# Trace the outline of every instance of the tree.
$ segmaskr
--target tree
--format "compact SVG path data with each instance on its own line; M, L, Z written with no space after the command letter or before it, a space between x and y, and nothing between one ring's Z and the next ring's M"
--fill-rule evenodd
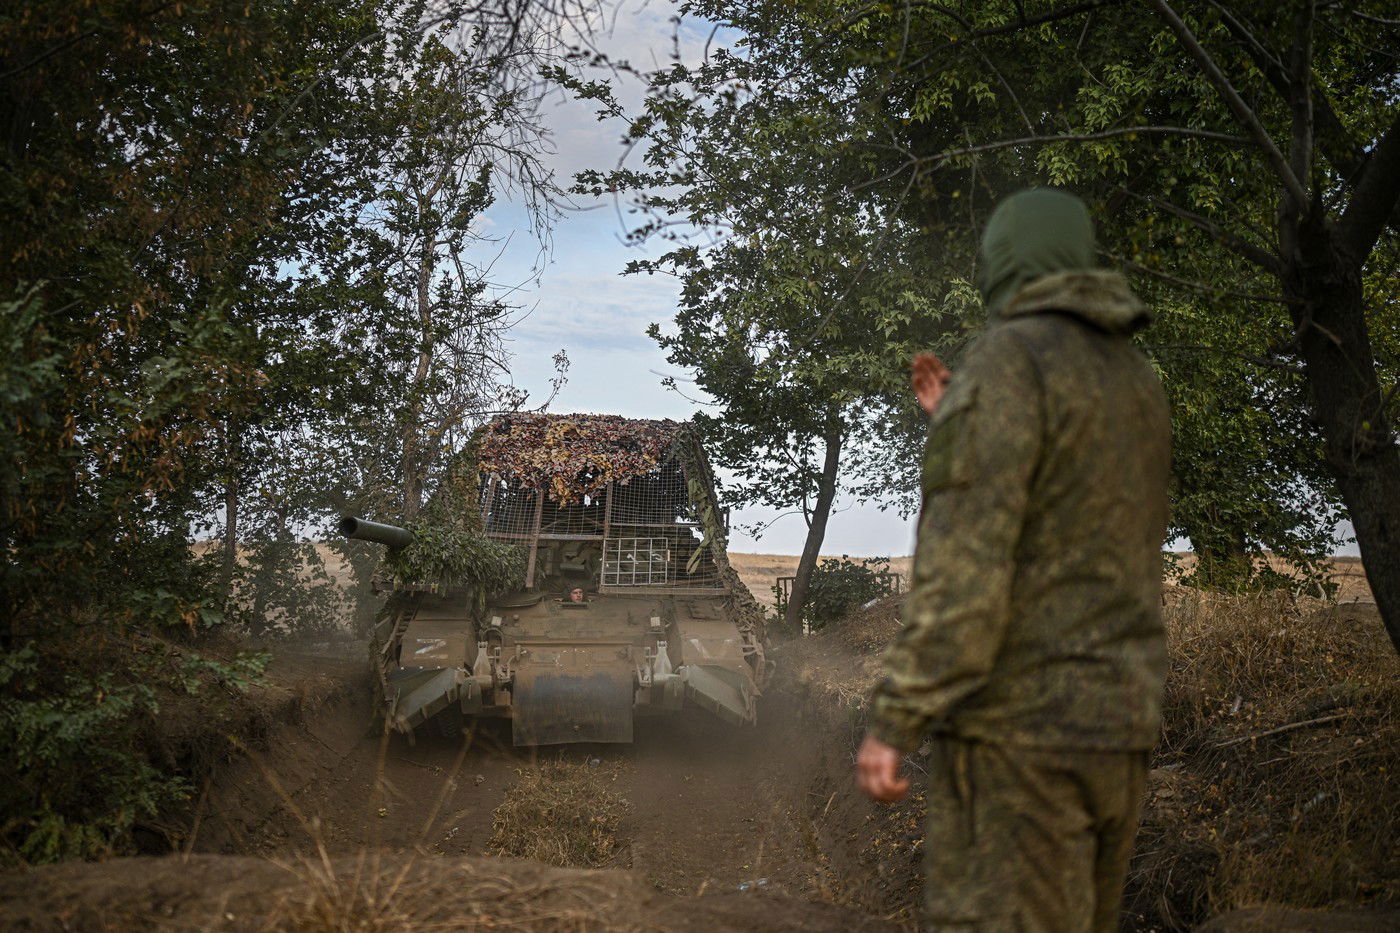
M915 349L946 341L946 308L927 298L918 283L924 265L886 263L887 255L909 255L909 241L918 234L898 214L897 198L885 204L851 196L850 182L869 168L843 151L846 115L807 112L780 98L734 94L734 88L763 79L772 63L744 61L722 51L693 69L677 63L649 77L649 101L631 126L651 171L584 172L578 190L595 195L625 189L638 198L644 219L633 238L668 237L673 248L659 258L631 263L629 273L674 274L683 282L675 326L649 330L673 363L693 373L695 385L713 400L716 412L696 417L715 462L736 480L722 494L733 507L759 504L800 514L808 529L786 612L788 624L798 627L834 504L844 494L910 510L917 503L916 458L898 464L871 449L877 441L910 449L924 422L907 390L907 362ZM606 112L621 113L606 87L577 84L578 93L601 100Z
M808 529L786 610L788 625L798 627L837 495L874 498L907 511L914 505L916 484L906 469L891 485L887 459L871 456L876 439L898 433L907 439L922 432L923 420L908 396L904 366L914 347L937 339L938 311L907 289L901 277L869 276L854 289L847 270L860 262L853 249L870 248L857 231L841 231L839 216L825 217L830 235L809 241L770 235L744 236L742 210L733 211L740 225L723 243L703 253L684 248L661 258L657 264L671 264L685 280L674 332L650 329L672 363L693 372L696 386L714 401L718 411L696 417L717 463L736 480L724 493L729 504L739 507L758 504L799 513ZM862 321L828 313L834 302L848 302L866 311Z
M3 145L0 149L0 198L10 219L0 237L6 296L26 295L42 316L20 356L47 346L62 359L29 414L5 413L24 448L23 462L12 475L12 505L0 524L5 551L4 607L16 634L87 610L142 617L154 605L180 623L201 603L203 583L183 545L205 489L224 472L214 451L215 430L246 409L254 395L242 390L263 379L247 349L259 341L250 310L314 219L334 210L372 149L359 138L365 83L379 62L373 5L301 10L219 3L182 7L97 3L76 11L63 4L37 3L4 24ZM298 98L304 74L323 75L312 98ZM152 600L155 590L179 596ZM283 118L305 102L296 120Z
M406 126L387 158L387 176L370 219L382 263L384 282L395 316L383 341L405 340L403 347L385 346L390 356L388 378L402 385L396 411L403 520L412 520L422 503L425 486L444 452L459 449L485 414L522 405L526 396L502 381L509 373L502 339L513 309L492 296L489 264L474 264L470 252L492 244L479 230L480 218L494 200L498 177L515 182L534 208L537 228L551 221L559 192L543 163L544 132L537 119L534 96L514 87L493 95L492 78L502 66L479 33L459 46L451 23L400 43L399 55L406 63L406 77L394 90L389 108Z
M1044 179L1083 188L1107 207L1109 242L1130 242L1151 271L1219 293L1207 276L1232 267L1266 314L1252 330L1268 334L1279 311L1287 323L1287 335L1259 355L1301 369L1307 385L1307 414L1322 438L1324 461L1355 526L1366 569L1388 632L1400 649L1400 453L1393 430L1395 412L1393 339L1395 215L1400 192L1400 113L1391 92L1400 62L1366 40L1377 31L1395 37L1400 24L1382 18L1383 6L1370 3L1256 5L1152 0L1146 18L1137 4L950 4L922 7L906 44L899 19L885 21L881 47L897 60L882 73L910 105L908 130L897 135L901 170L930 186L995 152L1026 152ZM919 114L973 72L1000 85L991 120L978 113L978 135L970 140ZM1013 131L1005 124L1019 116L1025 125ZM1211 321L1198 342L1211 342Z
M35 0L0 16L0 298L0 416L6 428L0 450L0 547L7 557L0 567L0 731L12 754L4 779L7 821L0 833L0 858L38 860L101 853L122 842L134 819L182 793L179 777L133 753L142 718L155 708L153 688L192 689L149 643L185 640L252 608L251 627L286 624L293 614L324 619L329 592L315 574L319 556L300 539L354 478L353 456L379 444L405 393L385 359L422 350L422 316L405 319L394 288L374 263L385 240L371 213L387 203L384 183L445 126L405 120L429 48L457 73L458 129L487 145L530 144L530 104L544 92L539 56L558 46L535 40L588 9L569 0L463 6L430 2L254 4L210 0L186 4ZM425 421L436 403L483 388L459 362L480 348L434 303L431 357L442 376L419 387ZM453 198L419 202L426 216L442 209L435 258L445 266L487 197L473 163L454 155ZM489 333L501 314L465 266L453 285L431 275L446 308L469 309L478 333ZM192 533L220 532L225 546L213 563L194 554ZM412 476L430 476L430 461L415 455ZM457 429L439 418L435 444Z
M745 166L750 141L803 154L815 135L864 172L843 177L854 210L886 217L882 207L899 203L898 219L924 235L923 252L943 255L924 285L935 296L971 276L971 248L986 212L1000 196L1029 183L1056 184L1080 191L1096 209L1109 262L1124 266L1162 310L1158 325L1142 339L1185 408L1177 417L1179 517L1206 552L1257 554L1266 546L1311 559L1326 545L1338 495L1350 514L1387 628L1400 645L1395 483L1400 477L1393 429L1395 356L1394 227L1400 132L1393 95L1397 59L1367 40L1367 32L1396 33L1380 3L1248 5L1216 2L1010 2L843 6L710 0L687 5L687 12L737 29L742 38L712 58L745 57L744 80L697 90L693 112L763 102L778 119L756 119L745 131L707 139L711 164L726 158ZM1201 479L1224 456L1248 477L1218 492L1213 516ZM801 172L770 166L798 204L813 195ZM657 137L656 117L647 112L634 124L637 137ZM724 178L736 199L764 178ZM909 262L910 253L890 253L888 262Z

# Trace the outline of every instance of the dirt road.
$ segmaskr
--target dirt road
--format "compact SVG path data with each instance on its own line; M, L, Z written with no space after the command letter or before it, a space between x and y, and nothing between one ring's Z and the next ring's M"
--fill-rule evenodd
M815 717L797 697L798 686L780 681L764 699L758 727L731 729L699 712L678 718L640 719L633 744L513 748L508 726L478 728L465 735L382 736L371 724L369 685L360 662L304 653L282 655L273 672L282 695L312 697L239 755L229 756L201 789L189 825L172 840L185 854L91 865L64 865L0 879L0 926L17 929L458 929L504 925L531 929L798 930L898 929L908 924L898 891L842 854L873 808L855 797L850 780L853 733L841 716ZM509 834L554 831L539 815L608 834L602 862L537 862L499 857L533 849L514 845ZM586 811L594 798L613 815L597 824L550 809L569 799ZM591 796L563 784L584 779L604 781L603 794ZM508 800L516 823L499 819Z
M699 712L677 718L638 720L634 744L518 749L509 745L509 728L484 728L464 738L424 734L412 745L399 736L386 738L368 732L369 709L359 693L304 723L280 727L269 743L277 751L233 762L213 782L192 848L195 852L272 856L323 849L333 857L387 847L455 857L492 855L492 816L525 772L547 760L607 771L626 807L619 825L617 867L630 869L658 891L678 895L756 892L851 905L862 902L850 877L834 886L831 856L822 839L846 833L830 824L835 811L851 822L850 806L834 807L835 798L854 798L849 781L853 736L838 723L805 715L789 684L779 683L766 699L758 727L730 729Z

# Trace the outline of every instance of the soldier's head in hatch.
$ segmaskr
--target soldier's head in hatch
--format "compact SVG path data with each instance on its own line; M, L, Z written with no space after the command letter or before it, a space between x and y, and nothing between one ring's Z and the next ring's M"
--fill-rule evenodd
M581 587L573 587L569 593L569 601L576 603L582 603L586 601L585 596L585 590Z
M1054 188L1034 188L1021 191L1003 200L992 213L982 238L977 283L990 315L996 316L1022 287L1043 276L1066 271L1091 269L1096 266L1094 229L1087 208L1078 197Z

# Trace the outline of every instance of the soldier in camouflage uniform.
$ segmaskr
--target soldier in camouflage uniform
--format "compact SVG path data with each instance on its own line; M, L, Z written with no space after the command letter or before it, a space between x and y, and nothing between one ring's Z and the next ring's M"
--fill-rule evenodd
M923 507L903 631L885 656L886 676L875 690L870 730L857 762L860 785L877 800L896 801L908 788L897 772L899 758L932 736L924 923L931 930L1114 931L1145 780L1147 753L1158 737L1166 644L1160 614L1161 550L1167 519L1169 413L1157 376L1129 337L1150 315L1117 273L1096 270L1092 226L1083 203L1067 193L1037 188L1011 197L996 209L984 234L979 282L991 320L950 382L932 420L923 468Z

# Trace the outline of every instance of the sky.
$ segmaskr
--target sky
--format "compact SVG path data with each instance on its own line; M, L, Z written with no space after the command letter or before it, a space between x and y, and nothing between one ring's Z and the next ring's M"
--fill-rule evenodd
M567 383L550 405L549 411L613 413L629 417L687 419L701 407L696 402L662 386L663 376L677 376L683 383L687 374L670 365L645 331L652 322L665 326L675 315L678 284L667 276L623 276L628 261L663 251L661 245L636 247L625 244L626 206L607 201L578 201L553 228L551 250L542 258L520 205L503 196L486 214L485 228L505 243L493 275L498 281L521 285L509 298L522 307L520 321L512 330L513 380L538 402L548 395L553 355L562 348L570 359ZM612 169L622 154L622 124L611 120L599 121L593 104L557 99L550 102L545 115L552 139L551 167L565 188L580 169ZM666 0L623 0L614 21L595 36L596 47L615 60L627 60L643 71L665 64L672 50L674 5ZM913 552L913 523L874 505L839 500L829 525L822 553L858 556L897 556ZM802 550L807 527L797 515L780 516L757 540L739 527L767 523L779 515L772 510L750 509L734 513L731 550L794 554ZM679 46L683 60L697 61L711 37L710 24L695 22L680 25ZM615 88L619 100L633 108L641 98L640 86L634 79ZM1338 546L1338 554L1357 555L1356 545L1348 540ZM1173 551L1187 548L1185 540L1167 543ZM1343 538L1351 538L1351 526L1344 522Z

